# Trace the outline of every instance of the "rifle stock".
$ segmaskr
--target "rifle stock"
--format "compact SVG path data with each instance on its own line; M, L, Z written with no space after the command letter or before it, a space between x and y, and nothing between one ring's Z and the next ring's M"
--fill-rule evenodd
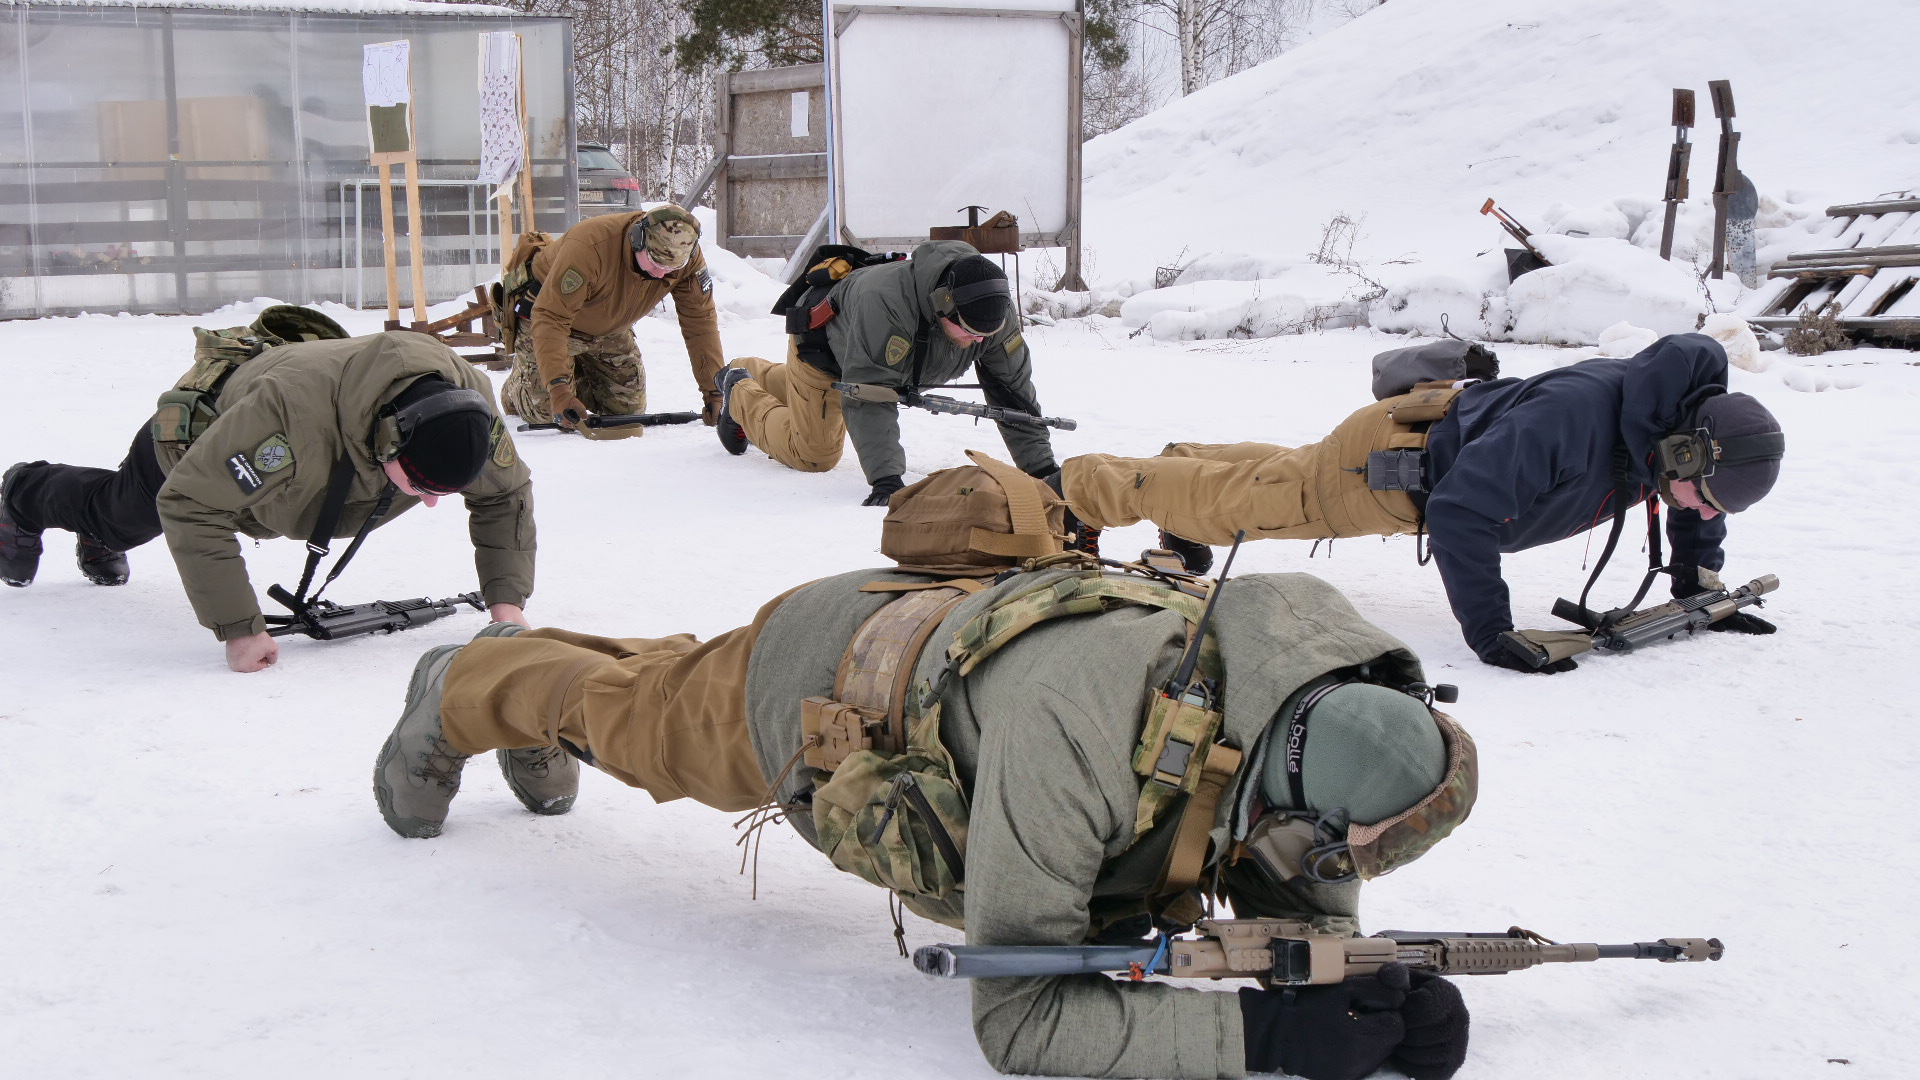
M266 615L270 635L276 637L298 634L319 640L334 640L376 633L394 633L430 623L453 613L464 603L479 611L487 609L482 595L476 591L444 599L415 598L397 601L381 601L345 606L322 600L295 605L294 597L277 584L268 589L269 596L289 608L292 615Z
M1437 933L1390 931L1368 937L1324 933L1298 921L1273 919L1200 920L1195 937L1166 939L1153 946L928 946L916 950L912 961L922 973L950 978L1055 976L1096 972L1129 972L1136 980L1149 973L1181 978L1253 978L1265 985L1326 985L1373 973L1392 961L1440 975L1502 974L1552 963L1581 963L1604 959L1651 959L1666 963L1719 961L1725 948L1717 938L1672 938L1615 945L1554 942L1515 926L1503 933Z

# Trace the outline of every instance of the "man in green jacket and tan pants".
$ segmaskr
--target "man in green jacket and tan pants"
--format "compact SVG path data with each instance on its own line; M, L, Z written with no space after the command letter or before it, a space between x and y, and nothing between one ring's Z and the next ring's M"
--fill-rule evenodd
M493 405L490 382L461 357L427 335L393 332L355 338L300 341L268 349L240 364L217 390L217 418L184 449L155 443L151 427L142 427L117 471L29 461L9 467L0 486L0 579L20 588L32 583L44 528L66 529L78 534L81 570L97 584L123 584L129 573L123 552L164 533L198 621L224 643L228 665L237 671L260 671L279 657L249 580L236 536L310 538L342 460L352 471L333 537L355 536L389 490L393 495L386 519L457 492L465 498L481 590L494 620L525 624L522 608L534 585L535 540L530 477Z

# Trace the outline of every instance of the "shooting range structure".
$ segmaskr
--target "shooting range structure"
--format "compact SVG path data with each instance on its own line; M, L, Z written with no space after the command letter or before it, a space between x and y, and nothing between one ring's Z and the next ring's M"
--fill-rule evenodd
M1759 327L1782 331L1793 329L1809 314L1832 313L1837 328L1860 340L1911 348L1920 347L1920 209L1920 198L1904 193L1867 202L1828 206L1828 220L1815 234L1832 242L1815 249L1797 252L1771 268L1751 309L1760 313L1748 320Z
M399 208L394 227L419 232L427 301L464 297L498 271L501 237L488 186L475 179L479 155L476 37L510 27L522 35L534 195L540 229L562 232L577 214L571 22L502 8L365 0L264 0L239 8L186 0L180 5L62 0L0 4L0 318L97 312L202 313L259 296L377 308L386 304L377 167L370 163L362 83L362 46L401 38L411 41L420 203Z
M1660 250L1661 259L1671 259L1678 208L1689 196L1689 171L1692 146L1688 135L1695 122L1695 93L1690 89L1676 87L1673 91L1672 120L1675 131L1675 141L1670 151L1668 172L1663 197L1665 208Z

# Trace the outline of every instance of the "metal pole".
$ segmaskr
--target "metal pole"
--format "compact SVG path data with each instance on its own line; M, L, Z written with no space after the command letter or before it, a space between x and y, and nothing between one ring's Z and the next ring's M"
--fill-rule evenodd
M833 6L834 0L822 0L823 20L823 62L824 66L827 161L827 243L842 243L843 227L840 205L839 151L837 112L837 80L835 75L837 64L836 32Z
M1066 202L1065 266L1062 278L1055 287L1067 291L1087 291L1082 274L1082 163L1085 0L1078 0L1076 15L1069 21L1068 118L1068 168Z

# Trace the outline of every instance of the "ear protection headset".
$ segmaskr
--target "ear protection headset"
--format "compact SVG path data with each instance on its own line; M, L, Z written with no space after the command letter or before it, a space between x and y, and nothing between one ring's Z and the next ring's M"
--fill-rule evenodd
M1703 412L1707 402L1726 391L1724 387L1716 385L1704 389L1691 403L1689 429L1675 432L1664 437L1655 443L1656 470L1663 488L1672 483L1711 477L1719 466L1727 467L1783 458L1785 444L1784 433L1776 431L1717 439L1703 421Z
M395 460L421 425L428 421L454 412L471 411L491 416L486 398L477 391L466 388L452 388L426 397L397 410L391 403L381 408L372 436L371 447L374 458L381 463Z
M945 283L935 288L931 296L936 316L951 319L976 336L986 337L998 332L1005 325L1005 318L991 328L977 328L969 324L960 314L959 307L993 295L1005 296L1007 291L1005 278L989 278L954 289Z

